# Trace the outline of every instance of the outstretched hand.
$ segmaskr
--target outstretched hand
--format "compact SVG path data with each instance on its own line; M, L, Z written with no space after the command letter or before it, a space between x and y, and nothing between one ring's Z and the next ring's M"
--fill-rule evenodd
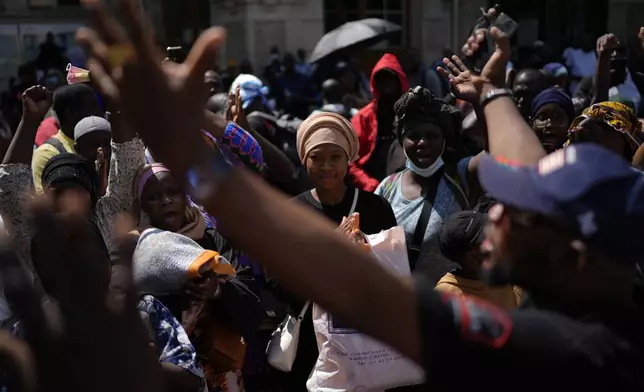
M450 83L452 92L456 98L466 101L473 104L478 104L481 89L486 80L468 69L459 57L454 55L451 60L447 58L443 58L443 62L447 68L441 67L437 67L437 71L444 77L448 79Z
M123 114L159 160L167 166L181 178L190 166L202 157L207 150L199 131L204 121L204 103L203 75L214 63L216 54L225 38L225 31L220 28L211 28L202 33L196 41L184 62L180 64L169 62L162 63L163 56L156 46L150 29L145 23L140 11L140 4L133 0L119 0L119 21L110 18L98 0L82 0L92 19L91 28L79 29L77 40L90 51L93 77L110 77L120 92Z

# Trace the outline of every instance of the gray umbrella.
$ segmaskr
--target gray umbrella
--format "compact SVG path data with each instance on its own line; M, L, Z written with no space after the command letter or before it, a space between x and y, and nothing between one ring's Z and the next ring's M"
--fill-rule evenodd
M400 31L401 27L395 24L385 20L376 18L370 18L346 23L324 35L318 42L309 59L312 64L338 51L355 48L355 46L372 45L386 38L391 34Z

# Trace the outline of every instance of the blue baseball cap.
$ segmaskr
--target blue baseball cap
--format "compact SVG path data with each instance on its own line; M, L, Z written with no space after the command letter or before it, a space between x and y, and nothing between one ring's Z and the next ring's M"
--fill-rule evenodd
M628 263L640 261L644 256L644 173L631 167L622 157L593 143L579 143L557 151L543 158L533 167L508 165L491 156L483 156L479 165L479 177L481 184L491 197L506 205L554 218L565 223L580 236L580 240L607 255L613 256L616 262Z

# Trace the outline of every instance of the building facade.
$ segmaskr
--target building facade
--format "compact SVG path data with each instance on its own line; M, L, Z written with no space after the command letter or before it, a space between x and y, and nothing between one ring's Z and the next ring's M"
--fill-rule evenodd
M644 24L644 0L508 0L504 1L498 0L211 0L211 24L226 26L230 36L221 55L222 62L246 59L259 66L267 62L270 47L276 45L283 51L295 52L299 47L311 51L319 38L326 32L344 22L369 17L380 17L399 24L403 27L402 35L394 42L390 42L389 47L420 50L425 60L430 61L440 56L443 48L458 49L466 39L471 27L480 15L480 8L500 3L505 11L521 24L515 40L518 45L528 45L537 40L547 41L558 53L585 33L597 36L608 31L624 36L636 34L640 26Z
M310 52L324 33L347 21L371 17L384 18L402 26L403 30L401 35L390 42L390 46L399 49L422 49L425 58L429 59L439 55L444 47L452 47L465 39L471 26L480 15L480 7L486 5L486 0L345 0L211 0L211 24L225 26L228 31L228 40L221 55L223 61L249 59L254 65L264 65L268 58L270 48L275 45L284 51L294 52L300 47Z
M608 30L623 36L635 34L644 21L644 0L384 0L140 0L142 9L154 27L160 44L176 45L191 42L198 33L209 26L220 25L228 29L228 39L220 55L220 64L248 59L257 67L266 65L271 46L278 46L282 52L294 52L300 47L310 52L324 33L347 21L370 17L384 18L402 26L402 34L390 41L388 47L396 51L415 50L421 52L426 62L438 58L444 48L458 49L465 40L472 25L480 15L480 7L487 7L494 3L501 3L504 9L521 24L516 39L518 44L527 44L539 39L549 42L558 51L571 44L577 35L585 32L596 36ZM85 22L79 0L0 0L0 91L5 87L9 77L15 76L18 65L34 59L48 31L53 32L59 45L66 47L73 45L75 31Z
M47 33L52 32L55 37L56 43L67 50L75 45L75 34L77 29L84 25L86 17L80 4L80 0L0 0L0 91L6 89L9 79L16 76L18 66L35 59L39 52L39 45L45 41ZM155 27L163 32L163 27L160 18L162 14L159 0L141 0L142 8ZM108 7L110 2L115 0L108 0Z

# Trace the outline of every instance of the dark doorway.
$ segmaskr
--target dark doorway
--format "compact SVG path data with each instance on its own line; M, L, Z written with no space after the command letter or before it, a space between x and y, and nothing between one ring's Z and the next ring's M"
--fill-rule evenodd
M502 10L521 24L517 36L517 41L524 45L528 41L537 39L548 43L556 53L562 53L564 49L574 44L582 38L584 34L589 34L596 38L606 33L609 8L607 0L513 0L497 1L491 0L488 5L501 4Z
M163 0L162 4L163 10L164 34L158 34L162 39L165 45L176 46L180 45L187 46L192 44L192 42L185 42L184 35L189 29L193 40L197 38L200 32L210 27L210 5L208 0Z

